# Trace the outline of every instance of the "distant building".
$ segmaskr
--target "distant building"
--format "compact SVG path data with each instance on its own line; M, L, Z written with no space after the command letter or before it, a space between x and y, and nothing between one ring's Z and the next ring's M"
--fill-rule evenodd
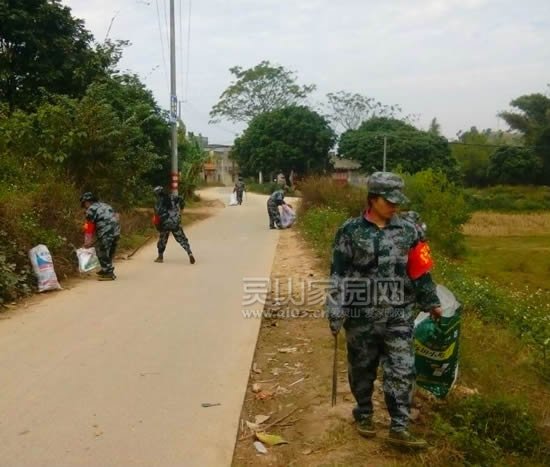
M224 185L233 185L238 176L238 167L237 163L229 158L229 156L232 146L228 145L212 144L208 144L205 148L209 155L208 161L203 166L203 174L204 180L208 183L220 183Z
M338 157L335 155L331 155L330 161L333 166L332 179L336 182L342 184L355 184L354 182L358 179L362 178L360 168L361 166L359 162L352 160Z

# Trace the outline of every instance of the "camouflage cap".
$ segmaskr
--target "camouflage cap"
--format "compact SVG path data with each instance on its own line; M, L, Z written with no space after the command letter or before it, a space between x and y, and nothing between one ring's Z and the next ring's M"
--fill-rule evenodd
M81 195L80 200L81 206L84 206L84 203L87 202L95 202L97 201L97 197L91 192L86 192Z
M389 172L374 172L369 177L367 182L368 194L378 194L388 201L395 204L403 204L408 202L408 198L403 193L404 181L399 175Z

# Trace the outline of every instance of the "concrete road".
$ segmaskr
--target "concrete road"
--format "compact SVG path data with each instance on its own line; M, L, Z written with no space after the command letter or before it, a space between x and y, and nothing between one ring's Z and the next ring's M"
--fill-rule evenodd
M71 466L118 467L225 466L230 465L239 423L239 417L260 324L260 319L244 319L242 315L243 277L269 278L278 235L277 231L269 230L264 196L249 195L243 206L221 208L215 216L185 229L198 263L191 266L184 251L170 237L164 264L153 263L157 247L151 243L128 261L116 264L117 281L111 282L83 281L70 290L56 292L28 309L0 322L0 467L60 467ZM220 196L226 203L229 190L217 189L206 192L207 197ZM218 403L222 405L204 408L201 403Z

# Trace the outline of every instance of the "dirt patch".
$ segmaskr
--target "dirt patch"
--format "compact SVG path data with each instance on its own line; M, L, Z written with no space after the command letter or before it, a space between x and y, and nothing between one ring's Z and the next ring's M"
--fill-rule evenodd
M316 300L311 304L301 304L300 297L302 293L300 285L305 280L324 280L326 276L314 254L295 230L284 230L281 235L272 271L270 296L267 302L241 417L241 423L233 461L233 466L268 466L371 465L404 465L420 460L415 456L407 455L386 446L383 439L387 433L389 421L380 385L377 380L374 399L375 419L379 431L377 439L367 440L357 435L351 413L354 404L347 380L347 367L343 333L339 337L337 406L331 407L333 339L329 331L326 319L320 316L324 306ZM267 448L268 454L259 454L254 447L254 431L263 431L283 437L288 443ZM260 415L271 417L257 428L248 426L246 422L253 422ZM424 415L414 409L416 427L422 429ZM281 297L290 297L295 300L296 305L287 305ZM428 405L427 400L417 396L416 406ZM291 293L287 284L293 284Z

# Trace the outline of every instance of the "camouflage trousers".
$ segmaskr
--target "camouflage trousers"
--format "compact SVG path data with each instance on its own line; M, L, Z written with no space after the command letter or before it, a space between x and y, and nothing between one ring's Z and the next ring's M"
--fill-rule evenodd
M157 246L159 256L163 255L171 232L175 239L183 248L190 255L192 254L190 245L188 240L181 226L179 228L172 230L162 230L161 229Z
M282 226L278 207L275 203L268 200L267 204L267 208L269 219L269 226L270 228L274 228L275 226L280 228Z
M243 200L243 190L236 190L236 198L239 205L241 205Z
M101 266L101 270L105 273L112 274L114 271L113 261L116 250L120 236L105 235L97 239L95 246L97 255Z
M383 371L383 388L386 404L391 420L391 430L402 431L408 427L415 377L414 355L413 344L413 327L412 310L403 308L386 319L370 319L366 317L359 317L347 319L344 324L346 333L348 360L348 377L351 390L357 403L352 414L357 421L372 416L373 412L372 396L378 368L381 363Z

